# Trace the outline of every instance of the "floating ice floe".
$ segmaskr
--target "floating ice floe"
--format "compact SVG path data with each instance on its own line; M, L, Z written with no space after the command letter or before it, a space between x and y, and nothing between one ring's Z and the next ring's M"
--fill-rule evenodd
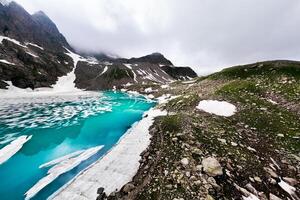
M4 59L0 59L0 62L11 65L15 65L15 64Z
M4 147L5 148L0 149L0 164L3 164L5 162L18 152L28 140L30 140L32 136L20 136L9 144Z
M35 196L38 192L48 185L61 175L73 169L79 165L79 164L88 159L97 153L104 146L98 146L86 150L81 152L76 152L58 159L52 161L41 166L42 167L50 166L55 165L49 169L46 177L45 177L40 180L31 188L25 193L26 197L25 199L30 199Z
M236 106L225 101L209 100L203 100L202 102L201 100L196 108L200 110L202 110L209 113L217 115L222 116L228 117L234 115L236 111Z
M109 194L114 191L120 189L123 185L132 180L132 178L138 170L140 164L139 161L141 159L140 154L149 146L151 136L149 133L149 129L153 122L155 117L165 115L167 114L167 112L155 109L151 109L143 116L147 116L140 121L134 124L132 128L128 130L120 140L106 155L84 171L83 173L76 177L62 189L54 194L50 199L60 200L63 199L84 199L93 199L97 199L97 190L100 186L104 188L106 193Z

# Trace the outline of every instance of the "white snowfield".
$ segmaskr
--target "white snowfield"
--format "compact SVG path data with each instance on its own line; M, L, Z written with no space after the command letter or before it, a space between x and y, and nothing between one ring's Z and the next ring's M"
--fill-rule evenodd
M73 70L65 76L59 77L57 82L54 86L53 84L53 90L59 92L70 92L75 91L73 92L80 91L82 90L76 88L74 82L76 78L75 74L75 70L78 62L86 59L83 58L79 55L74 53L67 49L66 50L68 51L67 55L71 57L73 59L74 65Z
M236 106L225 101L209 100L203 100L202 99L196 108L200 110L202 110L208 113L215 114L215 115L228 117L234 115L236 112L237 111Z
M96 154L104 146L98 146L86 150L79 153L80 152L71 153L73 154L69 155L59 158L51 162L44 164L43 167L55 165L48 170L48 175L40 180L30 189L25 193L26 197L25 199L30 199L33 197L41 190L56 179L58 177L62 174L63 174L73 169L81 163Z
M0 59L0 62L11 65L15 65L15 64L8 61L4 59Z
M140 164L139 161L141 159L140 154L147 148L150 143L150 135L148 130L153 123L155 117L165 115L168 113L157 109L152 109L145 113L147 116L140 121L133 125L133 127L126 132L117 145L110 150L104 157L96 162L79 175L50 197L50 199L61 200L88 200L97 198L97 189L102 186L107 194L109 194L114 191L120 189L123 185L132 180L132 178L138 170Z
M0 149L0 165L7 161L9 159L19 151L27 141L31 139L32 136L20 136L9 144L4 147L5 148Z

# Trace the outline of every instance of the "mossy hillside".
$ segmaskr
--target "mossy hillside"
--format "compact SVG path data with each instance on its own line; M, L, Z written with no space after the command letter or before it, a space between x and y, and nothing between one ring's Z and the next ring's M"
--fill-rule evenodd
M169 89L160 89L153 95L171 94L174 98L164 105L159 105L168 111L169 115L159 118L154 125L158 129L156 137L161 138L162 143L152 142L155 147L150 155L152 160L158 161L149 172L151 178L135 199L212 199L240 199L247 195L238 189L237 185L252 193L249 184L259 192L259 199L269 199L271 193L282 199L287 199L291 197L278 184L280 178L289 177L295 180L300 176L299 160L300 146L299 136L300 130L299 115L299 87L300 83L298 67L298 63L277 61L230 68L209 76L199 78L189 83L172 82ZM226 117L210 114L196 108L199 101L208 99L217 100L223 100L233 104L237 107L237 112L232 116ZM223 169L223 176L210 177L202 170L197 170L206 157L216 157ZM181 162L182 158L187 158L189 162L185 167ZM299 191L299 185L293 186ZM266 171L271 170L272 174Z

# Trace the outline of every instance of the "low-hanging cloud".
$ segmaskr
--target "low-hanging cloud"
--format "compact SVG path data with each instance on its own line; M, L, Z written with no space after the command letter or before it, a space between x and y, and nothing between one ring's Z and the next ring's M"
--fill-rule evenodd
M296 0L191 0L184 1L178 0L65 0L16 0L30 12L42 10L56 23L71 45L80 50L95 52L105 52L127 57L140 56L154 52L161 52L177 65L190 65L200 74L209 73L230 65L274 59L300 59L300 1Z

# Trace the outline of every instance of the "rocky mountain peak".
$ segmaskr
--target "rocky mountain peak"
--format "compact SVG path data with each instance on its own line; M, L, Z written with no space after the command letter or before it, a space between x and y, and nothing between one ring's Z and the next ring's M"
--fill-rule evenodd
M3 6L7 6L12 2L10 0L0 0L0 4L2 4Z
M136 58L134 58L128 59L132 62L148 62L152 64L156 64L169 65L173 65L171 61L164 57L164 55L160 53L156 52L142 57Z

